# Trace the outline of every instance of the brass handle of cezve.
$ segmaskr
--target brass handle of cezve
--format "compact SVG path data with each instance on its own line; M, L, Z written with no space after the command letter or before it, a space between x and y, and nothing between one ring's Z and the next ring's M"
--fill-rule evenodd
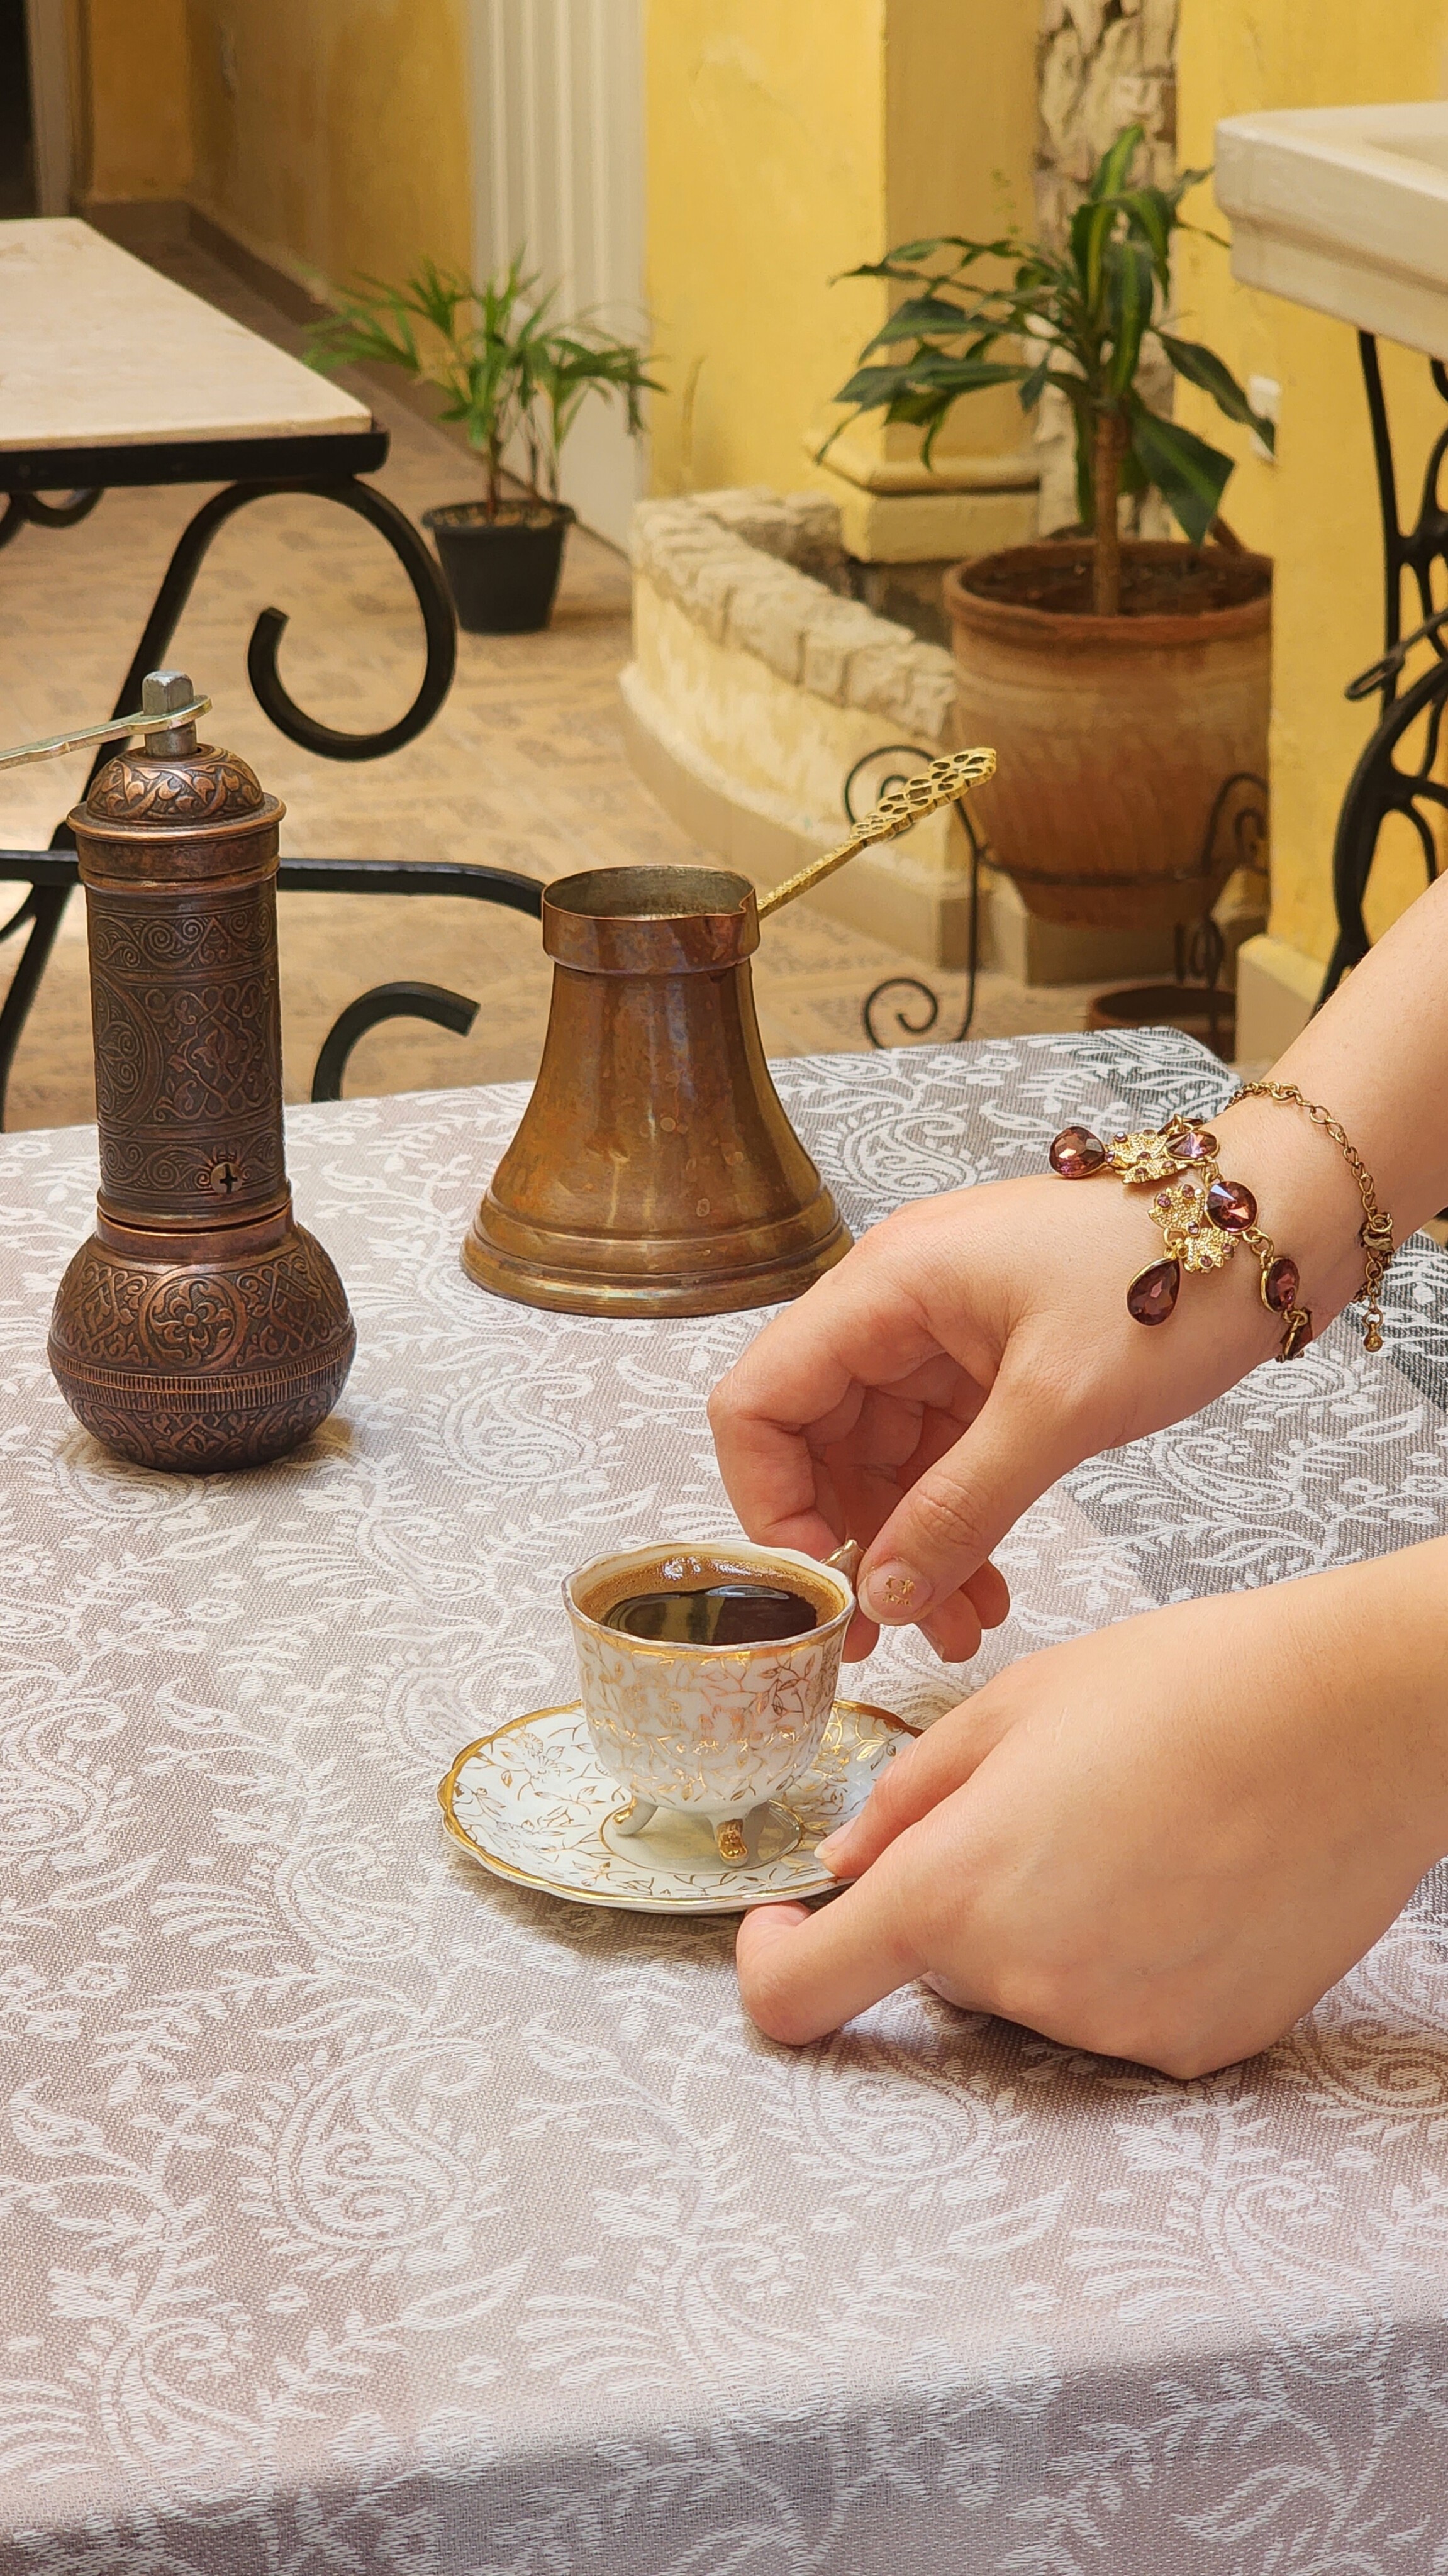
M964 796L973 785L990 778L996 768L996 754L992 748L976 747L940 759L883 797L839 845L772 889L759 900L757 910L761 920L817 885L866 846L898 837L929 813Z

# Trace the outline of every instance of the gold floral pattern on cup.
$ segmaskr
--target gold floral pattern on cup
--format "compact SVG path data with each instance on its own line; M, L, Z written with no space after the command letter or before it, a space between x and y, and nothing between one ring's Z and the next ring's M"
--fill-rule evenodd
M813 1766L829 1722L854 1595L846 1573L795 1551L722 1540L661 1543L595 1560L565 1580L564 1595L574 1635L585 1719L597 1760L633 1801L619 1830L642 1831L659 1808L700 1816L710 1824L722 1859L745 1849L745 1820ZM605 1613L632 1592L692 1588L733 1579L774 1584L806 1595L818 1624L794 1637L728 1645L694 1645L639 1638L607 1624Z

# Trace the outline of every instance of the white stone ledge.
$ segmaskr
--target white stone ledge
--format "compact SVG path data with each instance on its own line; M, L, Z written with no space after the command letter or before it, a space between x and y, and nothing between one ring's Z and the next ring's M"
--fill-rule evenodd
M831 588L827 576L841 564L838 511L827 496L811 493L779 496L758 488L639 503L634 516L632 549L636 578L673 603L714 642L753 654L789 685L834 706L856 708L933 748L946 744L954 705L955 677L951 655Z

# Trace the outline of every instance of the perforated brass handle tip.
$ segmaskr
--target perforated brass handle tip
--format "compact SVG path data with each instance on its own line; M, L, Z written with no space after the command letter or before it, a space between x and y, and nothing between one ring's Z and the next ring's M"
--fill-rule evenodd
M841 844L778 885L759 900L757 909L761 921L818 884L867 846L898 837L931 812L962 798L972 786L990 778L996 767L996 752L990 747L973 747L940 759L881 798Z

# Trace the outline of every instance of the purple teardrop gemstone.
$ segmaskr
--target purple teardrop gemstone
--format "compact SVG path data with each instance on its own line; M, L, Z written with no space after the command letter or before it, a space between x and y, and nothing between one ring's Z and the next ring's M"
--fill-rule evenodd
M1181 1280L1180 1264L1174 1257L1157 1262L1142 1270L1129 1285L1126 1297L1127 1311L1137 1322L1148 1326L1162 1323L1169 1318L1176 1304Z
M1211 1133L1190 1131L1173 1145L1172 1149L1178 1161L1189 1161L1214 1157L1217 1151L1217 1140Z
M1071 1179L1089 1177L1102 1169L1107 1160L1107 1149L1100 1139L1082 1126L1068 1126L1057 1134L1049 1149L1050 1166L1059 1176Z
M1207 1213L1218 1227L1229 1232L1239 1232L1255 1223L1258 1202L1245 1185L1220 1179L1212 1185L1207 1194Z
M1272 1311L1283 1313L1297 1305L1300 1285L1300 1275L1297 1265L1289 1258L1281 1257L1270 1264L1262 1281L1263 1300Z

